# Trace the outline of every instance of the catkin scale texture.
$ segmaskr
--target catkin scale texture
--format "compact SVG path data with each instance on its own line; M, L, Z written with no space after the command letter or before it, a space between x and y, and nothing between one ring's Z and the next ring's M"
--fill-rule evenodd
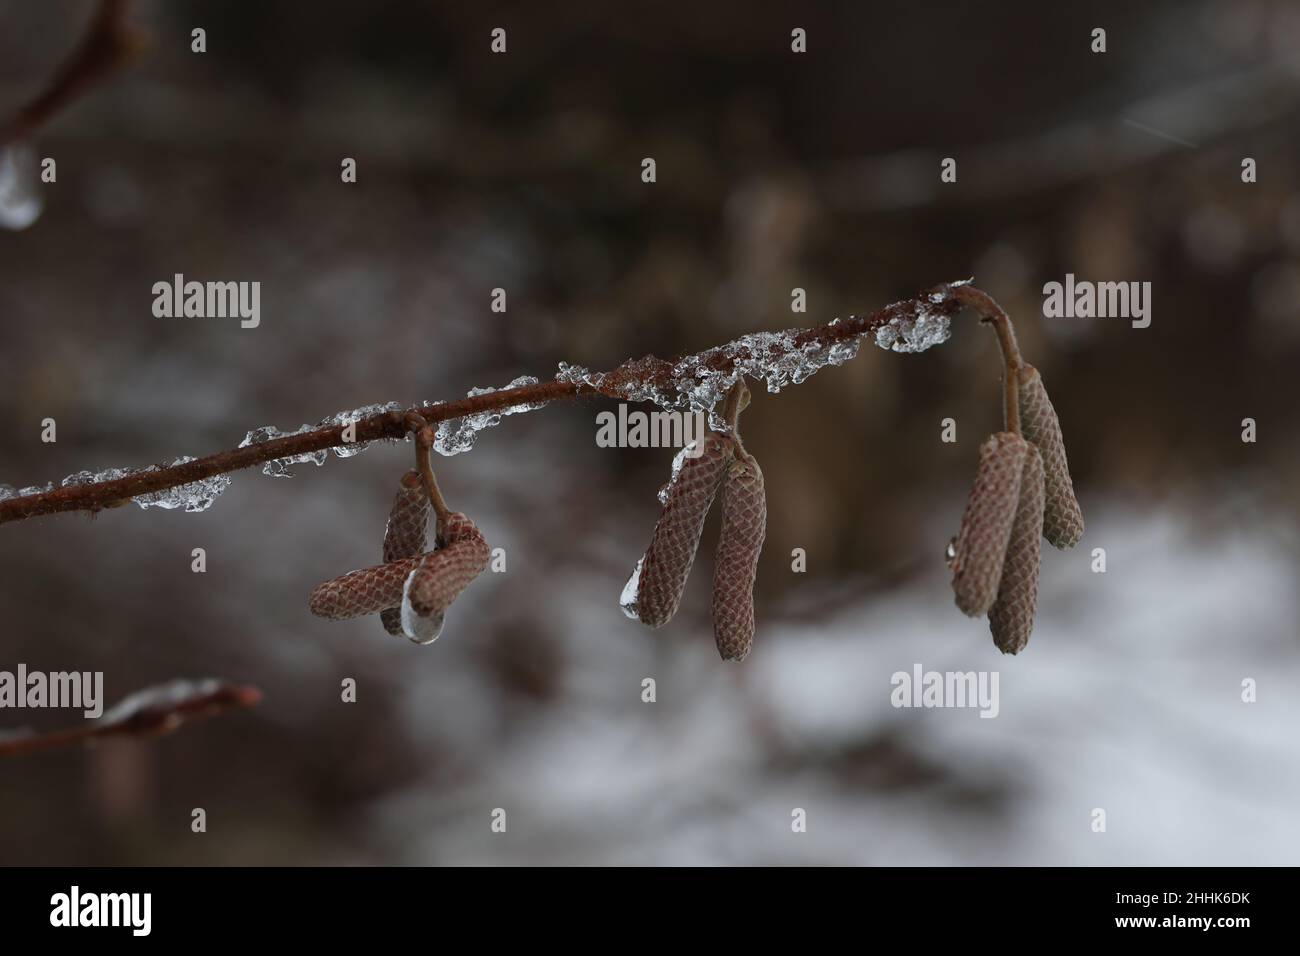
M357 570L325 582L315 588L309 598L309 608L314 615L335 620L345 620L380 611L400 604L406 579L426 557L422 555L369 568Z
M645 553L637 586L636 609L638 619L652 627L659 627L667 623L677 611L685 584L695 557L706 516L734 454L734 441L728 436L709 431L704 440L704 449L699 456L685 458L667 493L667 499L653 532L651 542Z
M1032 631L1035 618L1043 529L1045 475L1042 457L1036 446L1028 443L1020 486L1019 503L1008 544L996 601L989 612L989 625L995 644L1003 653L1016 654L1026 646Z
M428 518L431 508L428 496L418 472L412 469L403 475L391 509L385 532L383 551L384 562L410 557L423 552L426 546Z
M421 617L441 615L451 603L487 565L490 559L490 550L482 535L468 517L460 513L450 513L444 530L445 546L441 549L352 572L321 584L309 596L309 609L317 616L338 620L348 619L401 606L406 595L415 613Z
M460 512L449 513L443 532L444 546L427 554L419 567L413 571L409 588L405 588L405 599L417 616L427 618L442 615L475 578L486 569L490 559L490 550L482 534L468 517Z
M1037 369L1026 364L1019 373L1018 396L1022 432L1027 439L1039 448L1043 461L1045 502L1043 534L1052 545L1060 549L1074 548L1082 536L1084 528L1083 516L1074 491L1059 420Z
M953 588L957 606L966 614L973 617L985 614L995 601L1018 503L1027 441L1009 431L991 435L981 446L978 470L955 543Z
M753 644L755 625L753 593L757 565L766 530L766 501L763 475L755 459L743 451L738 451L736 458L728 467L721 494L722 522L718 548L715 558L712 600L712 613L715 641L721 659L740 662L749 654Z
M396 636L404 636L404 631L401 618L400 605L384 608L379 612L381 622L387 633Z

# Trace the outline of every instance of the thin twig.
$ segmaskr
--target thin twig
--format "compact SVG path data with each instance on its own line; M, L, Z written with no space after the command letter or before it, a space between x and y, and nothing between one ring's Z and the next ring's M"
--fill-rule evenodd
M210 679L202 681L175 681L136 692L105 713L100 719L86 722L83 726L41 734L7 733L0 737L0 758L63 748L82 742L113 736L152 737L172 732L188 720L217 715L233 709L252 707L261 701L262 693L257 687L227 683Z
M28 137L47 123L70 103L137 56L147 45L148 35L127 22L129 0L101 0L100 6L81 43L40 94L0 127L0 146Z
M416 462L418 471L436 517L436 527L435 532L440 548L450 511L441 493L432 465L431 456L437 432L418 411L408 411L405 417L408 428L415 434L416 446Z
M731 432L738 438L738 424L740 413L748 406L750 399L750 394L743 377L737 381L728 394L724 407L723 418Z
M307 455L350 444L343 439L344 430L354 428L350 441L403 440L410 430L404 411L390 411L363 418L352 424L333 425L225 451L183 463L137 472L110 480L58 487L33 494L0 500L0 523L71 511L95 511L117 506L135 497L162 491L283 458ZM596 394L623 400L645 400L642 390L651 387L675 394L678 389L673 372L679 366L728 374L747 360L779 357L780 352L755 355L749 343L739 340L672 362L652 356L631 360L606 374L589 376L590 384L555 380L482 394L450 402L421 406L413 409L430 425L466 416ZM867 316L853 316L813 328L790 331L789 349L821 348L863 337L893 320L939 313L952 316L968 303L986 316L1000 316L1009 332L1010 322L989 296L969 286L944 283L915 298L897 302Z
M1004 413L1006 430L1016 435L1020 434L1020 423L1018 389L1019 375L1023 364L1013 325L1004 310L986 293L969 285L952 288L953 297L976 309L981 315L981 321L992 326L997 335L1004 363Z

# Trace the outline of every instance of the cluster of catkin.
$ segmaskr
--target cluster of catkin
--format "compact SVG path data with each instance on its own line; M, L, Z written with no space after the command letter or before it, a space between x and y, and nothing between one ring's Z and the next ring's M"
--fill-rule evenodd
M345 574L317 586L309 597L309 609L318 616L339 621L377 612L388 634L403 635L418 644L430 644L440 635L446 610L488 565L491 552L481 532L465 514L449 511L438 515L434 550L425 550L431 501L419 471L411 471L402 476L385 532L381 564Z
M766 530L766 502L763 475L758 463L741 442L735 418L749 401L743 381L737 385L738 405L728 433L710 431L703 439L703 450L695 457L686 456L666 493L665 503L639 568L634 601L636 617L650 627L661 627L675 615L700 542L703 526L714 499L721 493L721 530L715 559L712 598L712 619L716 646L723 660L740 662L752 649L755 627L753 591L757 565Z
M1004 653L1016 654L1026 646L1033 627L1036 609L1041 537L1059 549L1073 548L1083 534L1083 519L1071 480L1059 421L1036 368L1021 364L1007 373L1016 376L1016 419L1007 410L1012 429L991 435L981 446L978 472L957 534L949 550L956 604L969 617L987 614L995 645Z
M948 555L957 607L970 616L987 615L995 645L1004 653L1016 654L1028 644L1036 613L1041 537L1059 549L1073 548L1083 535L1083 520L1070 475L1059 421L1036 368L1021 362L1006 315L1000 332L1006 365L1006 427L983 442L975 482ZM712 613L715 643L723 660L742 662L752 650L755 630L754 588L757 566L766 532L766 502L763 472L740 438L738 421L750 398L742 378L729 393L723 430L707 432L696 455L685 454L665 492L663 509L623 602L626 610L649 627L660 628L676 615L713 500L721 495L721 530L714 563ZM491 549L468 516L446 509L428 461L433 432L414 411L407 416L417 433L419 468L403 475L384 536L382 564L348 573L317 586L308 600L313 614L336 620L378 612L386 631L425 645L440 636L446 610L488 565ZM430 510L437 516L435 548L425 551Z

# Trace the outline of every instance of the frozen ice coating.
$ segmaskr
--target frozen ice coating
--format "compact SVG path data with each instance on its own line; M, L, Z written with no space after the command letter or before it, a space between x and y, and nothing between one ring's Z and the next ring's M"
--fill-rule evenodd
M268 461L263 466L263 474L269 477L284 478L293 476L292 466L309 462L318 466L323 465L327 457L327 450L312 452ZM286 432L274 426L263 426L250 430L239 444L240 448L281 438L288 437L313 430L313 426L304 424L298 429Z
M173 488L138 496L132 499L142 509L156 507L168 510L179 509L193 513L204 511L211 507L217 497L226 490L231 481L229 475L221 474ZM184 456L173 461L171 465L177 465L196 460L193 456ZM148 470L157 470L157 466L151 466Z
M12 230L23 230L32 225L40 216L43 206L39 182L39 165L36 155L26 143L14 143L0 148L0 227Z
M557 364L559 370L555 376L556 380L563 382L570 382L576 384L593 384L595 379L603 378L603 376L593 376L588 368L561 361Z
M882 349L903 353L917 353L947 341L950 335L951 318L942 312L933 312L921 305L915 317L909 316L896 317L878 328L875 333L875 342Z
M676 454L672 463L669 481L657 492L661 504L666 504L671 488L676 481L680 473L687 456L697 445L697 441L691 441Z
M143 509L154 507L166 509L182 509L188 512L205 511L230 484L230 478L223 474L172 488L137 496L130 500ZM85 470L67 476L60 483L60 487L104 482L160 470L161 465L152 465L144 469L111 468L96 472ZM52 490L52 485L45 488L22 489L19 494L23 495ZM171 462L170 467L196 460L193 456L183 456Z
M951 318L942 311L929 309L924 302L917 307L915 316L907 315L894 318L877 329L875 333L875 342L882 349L902 353L916 353L946 342L950 336ZM946 292L936 291L929 294L928 303L935 306L943 305L949 298ZM968 278L947 283L949 287L970 285L974 278Z
M449 457L471 450L479 432L497 425L503 417L530 411L541 407L546 403L531 403L500 410L483 412L445 421L439 424L433 448L440 454ZM537 384L539 380L534 376L521 376L503 387L508 389ZM470 398L502 390L490 388L472 388L466 395Z
M630 577L626 583L620 595L620 608L627 617L633 620L640 620L637 606L639 583L644 557L642 557L637 563Z
M790 384L800 384L825 367L841 365L858 355L862 336L827 345L815 342L796 345L803 330L749 333L714 351L683 357L669 368L667 387L639 382L622 374L617 392L629 401L649 401L664 409L707 413L710 429L727 431L720 412L725 397L740 377L765 381L768 392L777 393ZM878 347L895 352L919 352L947 341L950 334L950 294L940 289L913 303L870 333ZM434 449L445 457L472 450L479 433L498 424L503 417L541 408L545 401L464 416L442 422L437 426ZM206 510L228 486L231 478L222 474L175 488L134 497L136 505L196 512ZM269 424L250 430L238 446L242 448L327 427L339 426L404 408L399 403L387 401L333 414L315 425L305 425L288 432ZM7 214L4 205L11 201L23 156L12 147L0 150L0 218ZM308 463L321 466L328 457L327 449L266 461L262 473L275 478L293 477L293 466ZM110 469L99 472L81 471L62 480L62 486L100 482L159 469L158 464L145 469ZM555 380L601 388L607 375L561 361ZM18 488L0 484L0 500L52 491L54 484ZM356 442L333 447L336 457L352 457L374 442ZM672 477L658 494L663 502L682 465L685 450L674 459ZM731 360L729 372L710 368L705 359L720 356ZM510 389L539 383L535 376L520 376L502 388ZM501 391L495 388L471 388L467 398ZM635 586L639 570L628 583L633 590L630 616L635 616ZM196 460L185 456L170 463L174 465ZM948 285L959 286L972 282L967 278ZM655 370L666 366L652 359Z
M193 513L207 510L230 485L231 479L228 474L218 474L195 482L134 497L132 501L142 508L178 509ZM397 402L365 406L330 416L317 425L304 425L293 432L284 432L273 426L263 426L248 432L239 448L320 428L354 422L386 412L403 408ZM59 483L60 487L97 483L150 472L195 461L194 456L182 456L165 465L152 465L145 468L111 468L96 472L85 470L69 475ZM328 455L326 450L274 460L263 465L263 473L273 477L292 477L291 466L309 461L317 465L323 464ZM0 499L38 494L55 489L53 484L16 489L8 485L0 485ZM357 454L373 442L358 442L334 449L337 456L344 458Z
M406 637L416 644L426 645L434 642L440 635L444 625L445 616L442 612L429 616L422 616L415 611L409 595L412 583L419 569L408 574L403 586L403 595L400 611L402 630Z
M22 497L39 494L54 490L55 486L51 481L43 485L37 486L29 486L18 489L13 496L17 497ZM5 497L0 494L0 498Z
M249 431L238 447L242 448L272 440L300 434L318 429L351 423L386 412L400 410L403 406L395 402L389 402L370 405L332 415L315 425L304 424L294 431L283 431L275 426L267 425ZM284 478L293 476L292 466L309 462L317 466L323 465L329 455L327 449L268 461L263 467L263 473L269 477ZM337 457L344 458L353 457L373 442L358 442L336 446L333 450Z
M619 394L630 401L649 401L663 408L708 413L710 428L722 432L726 427L717 408L739 377L765 381L768 392L775 393L792 384L800 384L825 367L840 365L857 356L862 336L829 345L815 342L795 345L804 329L779 332L761 332L744 335L713 353L732 359L731 371L722 372L707 366L703 353L684 357L671 367L669 388L635 382L618 387ZM948 340L951 320L941 307L949 303L949 294L940 290L919 301L904 315L896 316L874 331L874 340L881 348L897 352L919 352ZM607 373L592 373L588 368L561 362L555 379L601 389ZM970 283L968 279L950 283L950 287Z
M345 412L337 413L323 420L318 427L350 424L368 418L391 411L400 411L404 407L395 402L370 404ZM339 458L354 457L373 442L353 442L334 447L332 451Z

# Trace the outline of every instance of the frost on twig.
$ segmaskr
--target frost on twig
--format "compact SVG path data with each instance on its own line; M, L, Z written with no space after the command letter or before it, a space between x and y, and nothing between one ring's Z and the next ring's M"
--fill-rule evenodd
M919 296L895 303L869 315L840 318L819 327L749 334L724 345L672 361L650 356L631 360L606 373L562 363L553 381L521 376L502 388L475 388L463 399L425 404L412 409L438 428L434 448L447 457L469 451L481 431L497 425L504 416L538 409L551 402L591 392L626 401L648 401L665 408L705 412L713 430L726 430L717 408L733 385L742 378L762 380L771 393L801 382L825 367L840 365L856 356L863 336L870 336L877 346L893 352L919 352L948 340L951 318L967 304L987 312L997 306L967 280L939 285ZM297 463L323 464L331 448L338 457L351 457L377 440L400 441L410 437L401 406L391 402L333 414L316 425L285 432L271 425L252 429L236 448L197 459L187 456L143 469L116 468L98 472L78 472L59 483L18 489L0 484L0 523L65 511L95 511L133 502L140 506L202 511L229 485L228 473L258 464L272 477L288 477Z
M128 0L102 0L81 42L41 92L6 121L0 123L0 229L23 230L32 225L40 216L43 206L39 180L39 164L29 140L60 111L138 55L147 44L147 36L128 21Z
M707 413L713 430L726 430L718 406L739 379L762 380L770 393L777 393L787 386L800 384L825 367L841 365L857 356L862 336L871 333L876 345L889 351L916 353L947 341L956 304L949 290L970 283L969 279L940 286L924 296L888 307L873 317L838 319L821 328L751 333L725 345L670 362L650 356L630 361L609 373L593 373L584 368L561 363L558 380L584 385L602 393L630 401L648 401L664 408Z
M370 417L390 411L400 411L401 407L396 401L366 406L350 411L336 413L324 419L315 426L305 424L293 431L282 431L274 425L261 426L249 431L238 447L243 448L277 439L310 433L323 428L350 425ZM265 463L262 470L267 477L284 478L293 477L292 466L305 463L321 466L326 461L328 449L320 450L271 460ZM333 446L336 457L345 458L352 457L366 448L371 442L353 442Z
M459 419L444 421L438 428L433 447L439 454L449 457L471 450L479 432L495 426L506 416L530 411L543 407L544 402L522 404L496 411L488 411L467 415ZM520 376L501 389L491 388L472 388L467 395L472 398L505 390L537 385L538 379L533 376Z
M178 679L134 692L104 712L102 716L79 727L39 735L25 729L0 732L0 757L54 749L85 741L112 736L156 736L173 732L188 720L216 715L235 709L251 707L260 702L262 695L258 688L209 678L197 680Z

